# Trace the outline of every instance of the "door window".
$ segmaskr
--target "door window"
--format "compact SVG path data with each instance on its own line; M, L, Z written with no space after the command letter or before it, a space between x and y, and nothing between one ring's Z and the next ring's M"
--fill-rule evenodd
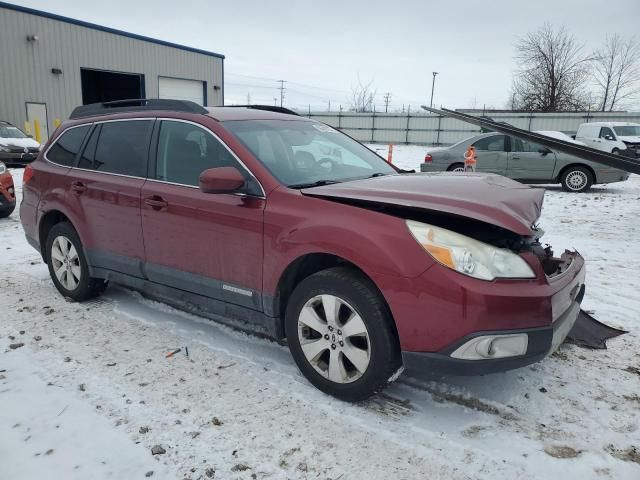
M549 151L547 148L539 144L525 140L517 138L512 137L512 144L515 152L522 152L541 153Z
M502 135L493 136L484 138L477 141L474 145L477 151L488 151L501 152L505 151L505 142L506 136Z
M45 157L52 162L64 166L74 166L76 157L81 147L85 137L91 126L87 125L69 129L62 134L48 151Z
M158 143L155 179L183 185L198 186L200 174L204 171L211 168L232 166L242 170L238 162L222 143L201 127L189 123L173 121L163 121L160 128Z
M599 137L604 139L611 140L615 140L615 136L611 128L607 127L601 127Z
M94 130L80 159L79 166L83 168L103 172L143 178L146 177L149 140L154 120L127 120L125 121L106 122L98 125Z

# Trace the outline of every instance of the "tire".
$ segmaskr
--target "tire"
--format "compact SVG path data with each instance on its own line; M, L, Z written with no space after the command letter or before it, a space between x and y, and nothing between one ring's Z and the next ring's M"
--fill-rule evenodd
M561 183L564 191L576 193L586 192L592 185L594 181L593 175L590 170L585 167L579 166L571 166L564 171L561 177Z
M453 172L457 172L464 171L464 164L462 163L454 163L447 168L447 171Z
M618 148L614 148L611 153L615 155L620 155L620 150Z
M90 277L88 266L81 242L76 231L70 223L62 222L53 226L48 235L46 245L46 257L50 275L58 291L65 297L78 302L94 298L104 291L108 284L105 280ZM60 272L60 268L63 270L59 277L56 271Z
M0 218L4 218L8 217L12 214L15 209L15 205L12 206L7 208L4 208L0 209Z
M344 267L335 267L313 274L305 279L296 287L289 300L285 317L285 330L290 351L301 372L319 390L345 401L354 402L366 399L383 389L402 366L400 351L391 316L385 303L371 281L355 269ZM325 306L337 314L333 320L325 314ZM315 328L309 327L310 322Z

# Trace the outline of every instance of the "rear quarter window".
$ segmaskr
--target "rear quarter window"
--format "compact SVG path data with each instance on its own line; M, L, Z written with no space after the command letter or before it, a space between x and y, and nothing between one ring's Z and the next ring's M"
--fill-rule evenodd
M82 126L71 128L62 133L58 139L54 143L48 151L46 155L47 160L62 166L74 166L76 157L79 152L85 137L90 129L89 125Z

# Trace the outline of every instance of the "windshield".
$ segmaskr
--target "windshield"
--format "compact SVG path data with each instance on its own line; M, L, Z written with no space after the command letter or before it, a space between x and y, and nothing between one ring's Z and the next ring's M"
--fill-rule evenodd
M224 121L225 127L237 137L265 166L281 183L293 188L299 188L316 184L334 183L396 173L395 169L369 149L347 136L324 124L308 121L273 120Z
M8 125L0 125L0 138L8 138L15 139L28 138L21 130L14 126Z
M640 136L640 126L617 126L613 127L616 134L620 136Z

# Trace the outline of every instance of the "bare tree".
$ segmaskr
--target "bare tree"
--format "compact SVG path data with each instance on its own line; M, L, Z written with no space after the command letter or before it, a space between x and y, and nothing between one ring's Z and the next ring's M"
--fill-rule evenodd
M352 86L352 93L350 106L353 111L360 112L367 112L373 110L373 103L376 92L372 87L373 79L367 83L363 83L359 76L358 77L356 86Z
M629 99L640 93L640 47L635 38L624 40L618 33L606 38L604 46L597 50L594 55L593 66L593 74L599 101L598 110L603 111L611 111L622 105L624 101Z
M528 34L517 42L515 58L519 67L514 76L512 106L518 109L547 112L585 109L586 105L585 93L589 75L588 69L589 57L583 53L584 48L563 28L555 29L549 24L545 24L538 30Z

